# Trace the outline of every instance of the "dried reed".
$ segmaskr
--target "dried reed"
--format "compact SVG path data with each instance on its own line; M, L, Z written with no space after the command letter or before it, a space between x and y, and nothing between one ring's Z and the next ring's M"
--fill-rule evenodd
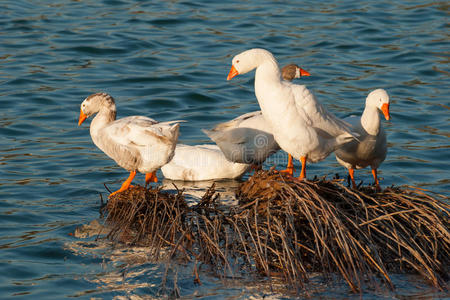
M419 273L435 287L446 289L450 260L449 203L414 187L388 188L381 192L367 186L358 190L349 189L336 180L299 181L272 171L259 171L247 181L242 183L236 194L240 204L235 207L221 207L213 185L197 205L188 208L181 191L176 194L136 187L112 197L106 207L108 211L107 222L113 226L108 238L128 243L148 245L154 259L162 259L161 254L211 266L217 273L224 276L235 275L239 272L280 278L291 287L304 288L312 271L331 275L339 273L355 293L365 286L377 287L381 284L394 289L389 273ZM200 282L196 272L196 282Z

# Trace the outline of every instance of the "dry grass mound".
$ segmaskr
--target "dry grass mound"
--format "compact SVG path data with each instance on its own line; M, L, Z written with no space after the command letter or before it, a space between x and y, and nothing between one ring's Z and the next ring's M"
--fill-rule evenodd
M291 287L305 288L311 272L321 272L325 274L341 274L353 291L360 291L365 286L377 287L381 283L394 289L389 273L419 273L435 287L446 289L450 260L449 203L415 188L388 188L379 193L370 187L354 190L348 188L336 181L319 180L302 182L272 171L260 171L240 186L236 194L240 204L235 207L222 207L213 185L196 206L188 207L180 190L176 194L136 187L111 197L106 207L108 213L107 222L113 227L108 237L123 242L149 246L156 259L175 257L209 266L221 275L254 274L281 279ZM199 282L198 273L195 280Z
M112 225L112 229L107 236L111 239L134 245L139 244L144 244L150 246L149 249L153 249L156 256L158 256L159 250L167 246L167 241L172 241L176 239L178 234L179 226L183 226L186 214L189 210L186 202L182 193L172 194L163 192L159 189L147 189L141 186L135 186L125 191L114 195L108 202L106 206L108 214L106 221Z
M393 287L388 272L417 272L436 287L444 288L448 275L450 260L449 204L436 199L416 188L388 188L378 194L373 187L367 187L357 191L347 188L337 181L299 181L276 173L260 172L241 185L238 195L242 208L247 208L249 216L244 220L250 240L255 240L250 246L261 266L268 275L271 270L278 270L290 282L307 277L308 271L339 272L354 291L358 291L364 281L380 278L389 286Z

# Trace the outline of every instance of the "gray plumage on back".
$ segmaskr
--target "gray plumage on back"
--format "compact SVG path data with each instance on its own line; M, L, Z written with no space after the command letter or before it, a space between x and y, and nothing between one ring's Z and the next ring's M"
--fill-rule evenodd
M266 159L268 157L279 150L279 146L275 141L273 135L257 129L243 127L245 128L236 128L223 132L219 132L211 130L203 130L203 132L209 136L220 148L228 160L233 162L249 164L262 164Z

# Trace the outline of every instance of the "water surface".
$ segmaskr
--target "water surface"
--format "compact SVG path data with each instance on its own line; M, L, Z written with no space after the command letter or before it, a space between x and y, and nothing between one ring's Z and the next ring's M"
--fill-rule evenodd
M88 124L77 127L80 102L91 93L105 91L116 97L119 117L141 114L163 121L183 118L179 142L187 144L210 143L201 130L258 108L253 89L253 73L239 76L227 83L226 78L234 55L249 48L262 47L274 53L280 64L297 63L311 73L311 77L301 79L327 108L340 117L362 112L366 95L373 89L384 88L390 93L392 121L383 123L388 134L389 154L379 171L382 186L412 184L448 196L450 188L450 130L448 2L444 1L284 1L143 1L120 0L52 1L3 0L0 4L0 169L2 174L0 184L0 298L31 298L60 299L65 297L108 298L119 296L157 297L161 295L161 280L166 271L166 264L150 264L136 248L131 253L94 241L94 237L83 239L68 235L77 227L99 219L99 192L106 196L104 184L117 189L128 174L97 149L90 140ZM223 282L204 273L203 286L193 286L191 272L173 264L169 272L177 272L181 296L218 299L222 296L241 299L269 295L275 298L289 297L258 285ZM325 160L309 166L308 176L345 174L332 155ZM400 295L433 294L414 279L400 277L396 279ZM326 297L348 297L348 289L343 285L325 288L319 295ZM266 162L265 169L274 164L284 166L286 155L281 152ZM356 171L357 178L366 184L372 181L370 170ZM206 184L198 184L190 191L193 202ZM218 185L229 196L235 182ZM375 291L364 296L376 298ZM135 253L139 259L126 257ZM138 176L136 182L143 181L143 176ZM162 181L171 189L171 182Z

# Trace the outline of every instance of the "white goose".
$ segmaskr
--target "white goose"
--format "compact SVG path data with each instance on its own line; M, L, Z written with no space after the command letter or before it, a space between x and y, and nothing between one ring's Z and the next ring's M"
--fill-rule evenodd
M263 116L269 124L276 141L282 149L301 161L302 167L299 179L306 178L306 162L317 162L325 158L340 146L352 140L357 134L351 132L350 125L339 119L328 111L317 101L312 93L303 85L296 85L281 79L281 74L276 59L269 51L262 49L250 49L235 56L232 61L232 66L227 78L229 80L239 74L244 74L256 68L255 81L255 91Z
M227 159L233 162L244 163L256 165L260 165L272 154L276 152L280 149L272 134L272 130L264 118L261 111L255 111L240 116L230 121L219 124L211 130L203 130L220 148ZM295 64L288 64L282 68L281 72L283 80L291 81L296 78L300 78L303 76L310 76L309 72L306 71ZM285 171L291 175L293 174L292 156L289 154L288 166Z
M146 183L152 181L157 182L156 170L168 162L172 159L179 132L179 124L172 124L177 121L164 122L160 123L150 118L142 116L132 116L116 120L116 107L114 99L109 94L103 93L97 93L91 95L84 100L81 105L78 125L82 124L86 118L92 115L97 114L92 121L90 127L90 133L94 144L108 156L114 160L117 164L130 172L128 179L123 183L120 189L110 195L110 196L128 189L137 171L146 174Z
M232 179L240 177L250 168L250 164L235 163L227 160L221 150L217 145L196 145L194 146L179 144L176 145L175 154L172 160L167 164L162 166L161 170L165 178L173 180L192 181L199 181L219 179Z
M389 97L386 91L382 89L376 89L367 96L364 110L361 117L352 116L345 119L344 120L351 124L355 130L359 133L359 138L360 142L353 141L346 144L335 151L337 161L342 165L347 168L351 179L353 188L356 188L354 177L354 169L360 169L369 166L372 168L372 172L377 189L379 189L379 182L377 176L377 170L379 166L386 158L387 150L386 134L381 123L378 109L383 113L386 120L390 120L389 109Z

